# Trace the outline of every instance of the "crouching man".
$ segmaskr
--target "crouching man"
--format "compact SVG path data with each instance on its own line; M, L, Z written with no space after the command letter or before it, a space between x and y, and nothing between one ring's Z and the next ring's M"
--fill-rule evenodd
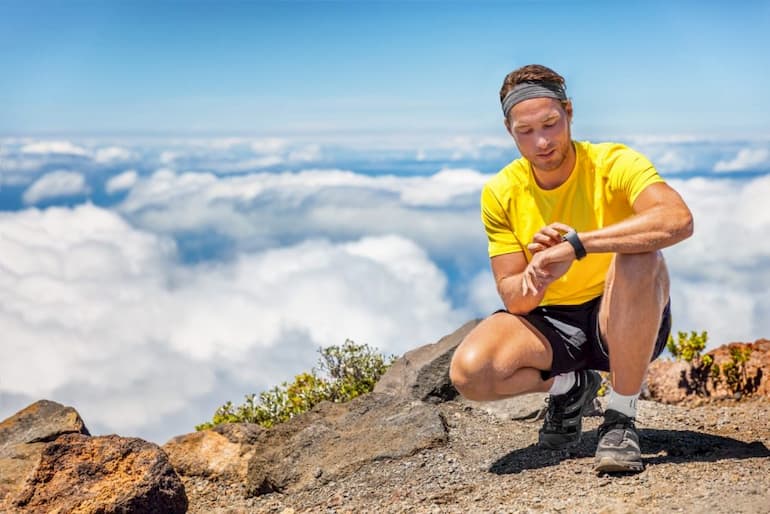
M504 122L522 157L508 164L485 185L481 198L481 215L488 236L491 267L504 308L478 324L455 351L450 370L451 379L462 396L479 401L495 400L531 392L549 392L549 404L538 442L544 448L561 449L575 446L581 438L583 412L596 395L601 379L596 370L610 371L611 391L595 454L597 472L640 471L643 467L635 423L636 404L649 362L663 351L670 329L669 276L660 250L684 240L693 233L693 217L679 194L666 184L646 157L621 144L572 141L570 127L574 109L566 94L564 78L545 66L528 65L507 74L500 92Z

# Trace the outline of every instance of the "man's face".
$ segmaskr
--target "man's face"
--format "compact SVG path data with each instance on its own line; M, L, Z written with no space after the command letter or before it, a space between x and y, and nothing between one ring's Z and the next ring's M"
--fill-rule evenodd
M572 105L568 102L564 108L559 101L551 98L533 98L516 104L511 110L505 124L509 132L513 137L522 156L529 160L538 171L550 171L559 169L570 155L571 149L571 140L570 123L572 115Z

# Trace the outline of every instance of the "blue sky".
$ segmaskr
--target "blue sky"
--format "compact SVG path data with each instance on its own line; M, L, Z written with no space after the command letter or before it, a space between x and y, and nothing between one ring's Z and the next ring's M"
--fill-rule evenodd
M437 133L500 134L501 128L496 96L503 76L514 67L531 62L545 63L565 75L576 106L575 132L603 136L673 133L751 136L770 133L770 95L765 94L770 71L766 50L770 47L770 2L586 2L568 1L394 2L74 1L1 1L0 6L0 134L83 134L168 133L293 135L325 133Z
M519 153L501 123L498 92L504 74L521 65L539 61L565 75L575 107L574 137L619 139L645 154L692 208L697 226L694 237L664 252L671 272L674 330L708 330L710 346L770 336L770 209L770 97L767 93L770 2L741 2L739 11L722 2L274 2L0 1L0 369L0 419L43 397L77 407L93 432L137 435L160 443L210 418L217 406L269 388L315 365L317 348L351 339L399 355L501 307L489 267L478 202L482 184Z

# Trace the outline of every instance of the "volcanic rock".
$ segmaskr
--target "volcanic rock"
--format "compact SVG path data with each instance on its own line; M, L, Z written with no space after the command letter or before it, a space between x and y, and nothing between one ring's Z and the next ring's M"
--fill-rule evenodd
M248 472L248 492L253 495L279 491L283 492L297 490L319 483L325 483L351 474L364 465L378 461L398 459L412 455L421 450L445 444L447 440L447 431L444 420L435 406L420 402L406 402L396 396L372 393L343 404L323 402L307 413L296 417L265 432L259 439Z
M31 476L39 462L41 454L47 442L54 440L61 435L71 433L88 435L89 433L83 421L74 409L48 400L39 400L0 423L0 507L6 499L15 497L26 480Z
M243 483L246 479L249 462L255 453L255 445L264 428L257 424L245 423L228 423L219 425L211 429L178 436L171 439L163 447L177 473L186 476L198 476L210 479Z
M0 423L0 512L44 513L59 512L73 512L88 514L165 512L172 514L186 512L188 504L183 485L171 466L165 453L156 445L139 439L115 436L90 437L82 420L74 409L44 400L32 405Z
M438 342L425 345L408 352L396 360L375 386L374 392L391 394L406 398L437 402L450 400L459 395L449 379L449 366L456 347L460 344L469 332L481 321L473 320L466 323L454 332L442 338Z

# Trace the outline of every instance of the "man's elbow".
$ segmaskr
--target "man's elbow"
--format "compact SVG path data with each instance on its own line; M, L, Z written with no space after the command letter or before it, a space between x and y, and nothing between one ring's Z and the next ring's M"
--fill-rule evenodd
M673 219L676 220L675 226L673 227L672 236L679 242L692 236L694 232L694 220L691 212L688 208L684 207L681 212L676 215Z

